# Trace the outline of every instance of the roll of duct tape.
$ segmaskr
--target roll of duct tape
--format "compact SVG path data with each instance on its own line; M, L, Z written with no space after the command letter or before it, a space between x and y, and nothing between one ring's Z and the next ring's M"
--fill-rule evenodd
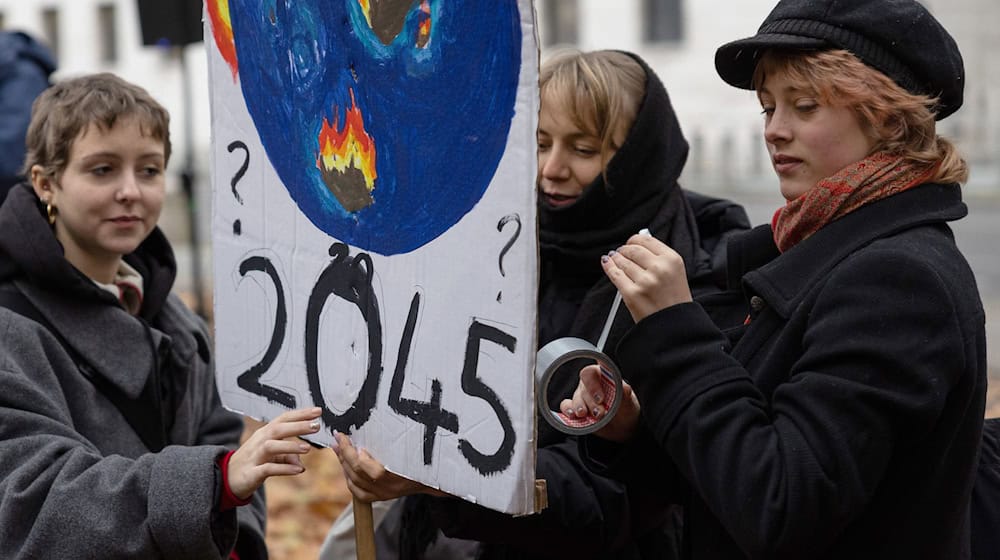
M536 357L536 403L540 414L548 423L561 432L572 435L583 435L595 432L605 426L612 418L620 405L622 392L622 377L616 365L593 344L580 338L567 337L553 340L539 350ZM552 378L564 364L577 359L589 360L599 365L603 375L601 379L605 394L610 405L605 415L598 419L589 414L583 418L570 417L560 411L551 409L548 403L548 389Z

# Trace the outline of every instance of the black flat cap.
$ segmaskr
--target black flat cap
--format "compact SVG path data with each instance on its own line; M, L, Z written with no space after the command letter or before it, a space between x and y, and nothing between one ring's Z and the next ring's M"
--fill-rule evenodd
M965 78L963 60L954 39L920 3L914 0L781 0L763 22L755 36L727 43L717 50L715 62L718 73L728 84L745 89L752 89L751 78L761 54L768 49L797 50L818 50L836 48L848 50L866 64L884 73L909 92L937 97L936 119L940 120L955 112L962 105Z

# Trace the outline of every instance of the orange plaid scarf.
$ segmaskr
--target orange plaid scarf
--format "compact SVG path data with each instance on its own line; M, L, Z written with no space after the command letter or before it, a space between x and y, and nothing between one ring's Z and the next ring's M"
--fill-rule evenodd
M822 180L801 196L778 209L772 220L772 228L775 242L780 252L785 252L829 223L867 204L899 193L924 183L933 175L938 166L934 164L921 165L907 160L900 156L879 152L846 167L834 175Z

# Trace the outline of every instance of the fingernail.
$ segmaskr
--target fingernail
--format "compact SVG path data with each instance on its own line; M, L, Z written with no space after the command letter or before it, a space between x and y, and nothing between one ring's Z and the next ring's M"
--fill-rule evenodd
M579 406L576 411L577 415L579 416L583 416L586 412L586 411L585 407L581 406Z
M563 414L564 414L571 417L574 416L573 410L570 408L568 408L563 410Z
M603 396L600 394L596 394L596 392L593 396L594 399L596 403L601 404L603 400Z
M596 417L600 417L601 415L601 408L599 407L595 407L592 412L593 416Z
M609 258L612 257L617 254L617 251L615 250L611 250L607 255Z
M310 447L308 444L303 444L305 443L299 445L299 449L303 452L309 451Z
M608 256L606 255L602 255L601 258L601 263L604 264L608 263L609 259L610 260Z
M309 426L310 430L315 432L319 430L320 428L320 422L318 421L314 421L309 424Z

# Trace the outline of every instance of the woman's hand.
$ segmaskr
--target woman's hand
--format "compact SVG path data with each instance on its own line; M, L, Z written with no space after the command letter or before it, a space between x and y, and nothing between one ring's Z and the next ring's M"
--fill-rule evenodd
M255 431L230 457L228 465L227 480L231 491L236 497L246 500L268 478L272 476L300 475L305 470L299 456L309 452L311 447L308 443L294 438L319 431L321 409L317 407L290 411L283 413Z
M443 492L386 470L382 464L368 454L366 450L355 447L349 437L336 431L334 435L336 444L333 448L343 468L348 486L354 497L364 502L382 501L419 493L424 493L437 496L448 496Z
M635 322L639 321L656 312L676 304L692 301L683 260L678 253L657 239L646 235L633 235L624 246L602 258L602 265L607 276L618 289Z
M568 417L583 418L590 416L599 421L607 413L606 404L610 404L601 382L602 372L597 364L585 366L580 372L580 381L571 399L564 399L559 407ZM622 400L613 418L594 434L611 441L624 442L631 438L638 427L640 412L640 403L628 383L623 381Z

